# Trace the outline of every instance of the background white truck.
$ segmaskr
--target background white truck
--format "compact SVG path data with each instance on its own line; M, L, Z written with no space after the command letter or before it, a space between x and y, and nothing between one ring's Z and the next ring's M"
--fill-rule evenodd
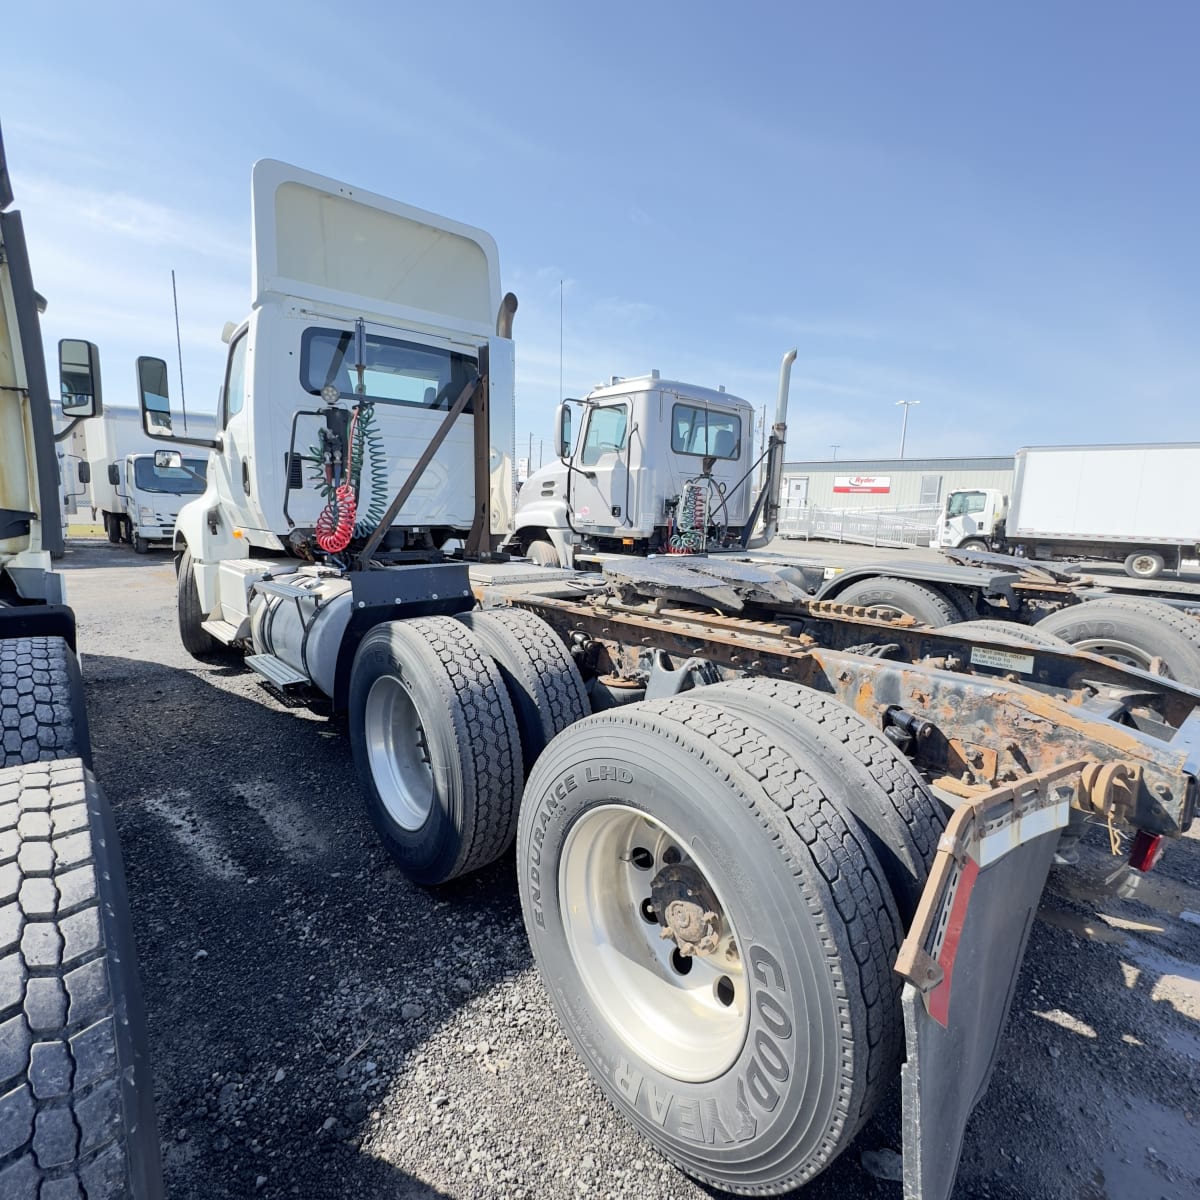
M1084 558L1123 562L1129 576L1151 580L1167 568L1178 571L1182 561L1200 555L1200 444L1029 447L1018 451L1011 497L993 489L968 489L948 492L933 541L936 548L1011 552L1033 559Z
M657 370L645 376L613 379L580 401L568 400L559 407L555 438L558 460L538 470L526 481L518 497L511 546L540 564L573 566L578 555L590 553L694 553L738 541L757 515L757 487L753 405L724 391L661 379Z
M153 441L144 433L139 409L106 406L101 416L85 424L73 434L73 450L78 457L78 474L111 542L129 542L137 553L146 553L152 543L172 543L176 517L186 498L203 493L208 455L188 456L178 467L155 466ZM200 437L211 436L215 429L215 415L193 413L188 416L186 430Z

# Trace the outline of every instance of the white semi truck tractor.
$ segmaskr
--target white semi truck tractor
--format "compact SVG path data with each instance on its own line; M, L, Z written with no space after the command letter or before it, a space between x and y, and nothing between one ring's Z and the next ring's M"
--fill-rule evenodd
M88 1196L158 1200L163 1194L148 1050L126 890L114 818L95 776L76 642L75 617L66 600L64 576L50 562L64 551L54 424L38 316L45 303L34 290L20 212L16 211L0 138L0 1197ZM98 353L89 342L68 340L60 344L61 415L69 421L62 434L103 410Z
M759 493L753 432L755 412L751 403L723 391L662 379L656 370L643 377L613 378L580 401L568 400L559 407L554 437L557 460L530 475L519 495L511 547L541 564L571 566L595 553L695 553L742 544L742 534L758 514L754 499Z
M1059 644L1018 645L980 629L934 630L885 609L814 600L771 565L685 555L606 560L600 574L505 560L495 547L511 531L515 299L501 293L496 245L481 230L270 160L254 167L252 314L230 334L222 407L204 495L186 505L177 522L179 635L197 658L240 654L274 692L344 711L368 817L409 879L434 886L501 857L513 844L523 914L541 977L578 1056L619 1112L675 1164L711 1185L757 1196L787 1192L814 1177L846 1149L896 1080L903 1081L905 1194L923 1200L949 1197L967 1119L989 1076L1033 915L1052 860L1090 818L1108 823L1141 870L1193 822L1197 799L1200 692ZM146 423L169 409L162 360L143 359L138 368ZM722 460L700 417L687 416L688 450ZM781 463L787 421L780 405L766 457ZM711 413L716 396L651 399ZM781 481L777 471L761 506L769 524ZM598 468L620 441L596 436ZM630 493L629 513L658 516Z

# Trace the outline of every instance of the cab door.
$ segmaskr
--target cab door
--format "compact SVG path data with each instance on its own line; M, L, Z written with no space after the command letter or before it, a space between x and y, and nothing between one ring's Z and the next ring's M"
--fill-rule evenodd
M234 525L258 530L264 527L253 501L252 466L250 458L250 413L247 405L249 326L239 331L231 340L221 401L220 420L222 436L222 450L215 457L214 482L224 509L234 516Z
M570 504L572 521L581 532L603 534L618 533L631 525L632 517L626 512L629 474L629 428L630 408L627 401L596 405L589 408L570 476Z

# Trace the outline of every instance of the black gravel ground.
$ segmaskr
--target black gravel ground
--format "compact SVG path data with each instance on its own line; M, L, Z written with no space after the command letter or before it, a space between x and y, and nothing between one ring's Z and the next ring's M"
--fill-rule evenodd
M158 1115L170 1196L212 1200L224 1197L701 1197L708 1194L658 1158L610 1109L557 1030L524 941L511 859L449 887L429 892L406 883L379 846L362 811L344 729L336 722L276 703L239 667L204 667L185 656L175 633L173 570L168 556L80 540L62 561L79 624L97 771L116 811L128 876L155 1070ZM1172 850L1136 901L1100 893L1113 866L1100 841L1087 846L1082 871L1056 873L1034 932L996 1075L970 1126L955 1196L1021 1200L1184 1198L1200 1195L1200 929L1179 913L1200 911L1200 844L1190 838ZM807 1200L900 1198L900 1184L884 1177L900 1145L898 1094L893 1096L844 1157L803 1192Z

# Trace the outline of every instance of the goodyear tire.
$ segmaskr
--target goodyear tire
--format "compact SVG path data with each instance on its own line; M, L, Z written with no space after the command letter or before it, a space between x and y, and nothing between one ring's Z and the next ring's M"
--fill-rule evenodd
M838 603L866 606L887 607L936 628L968 618L973 614L962 609L951 596L931 586L908 580L883 576L855 581L833 598Z
M349 688L349 722L352 749L370 819L384 845L411 880L428 885L441 884L496 860L511 844L515 831L521 779L521 746L516 717L500 672L475 636L460 622L446 616L383 623L366 634L355 656Z
M153 1089L125 885L112 814L92 775L78 757L0 769L0 1195L7 1200L53 1196L156 1199L162 1195L161 1167L153 1107Z
M1200 620L1156 600L1127 597L1112 597L1087 601L1050 614L1037 623L1036 629L1057 635L1075 647L1144 669L1150 669L1158 660L1172 679L1194 688L1200 688Z
M937 631L970 636L975 635L992 640L1003 640L1013 644L1036 645L1061 649L1069 648L1069 643L1047 630L996 619L980 619L948 625Z
M535 614L514 608L466 612L457 618L470 629L500 670L517 717L523 753L524 779L539 755L555 736L590 712L583 680L563 642L549 624Z
M774 1194L797 1187L821 1171L846 1147L898 1073L901 1033L898 980L891 970L900 937L900 921L879 864L865 840L813 780L804 777L755 724L683 697L631 705L584 719L559 736L539 759L525 791L518 833L517 862L522 909L535 957L564 1031L612 1103L659 1150L698 1180L739 1193ZM709 888L720 938L706 953L682 955L678 944L660 936L658 910L672 907L655 889L670 886L668 866Z
M787 755L795 773L809 775L849 820L855 821L879 861L906 929L914 916L946 824L946 815L903 754L858 714L837 701L790 682L762 678L735 681L696 689L688 697L735 714L772 735L780 755Z

